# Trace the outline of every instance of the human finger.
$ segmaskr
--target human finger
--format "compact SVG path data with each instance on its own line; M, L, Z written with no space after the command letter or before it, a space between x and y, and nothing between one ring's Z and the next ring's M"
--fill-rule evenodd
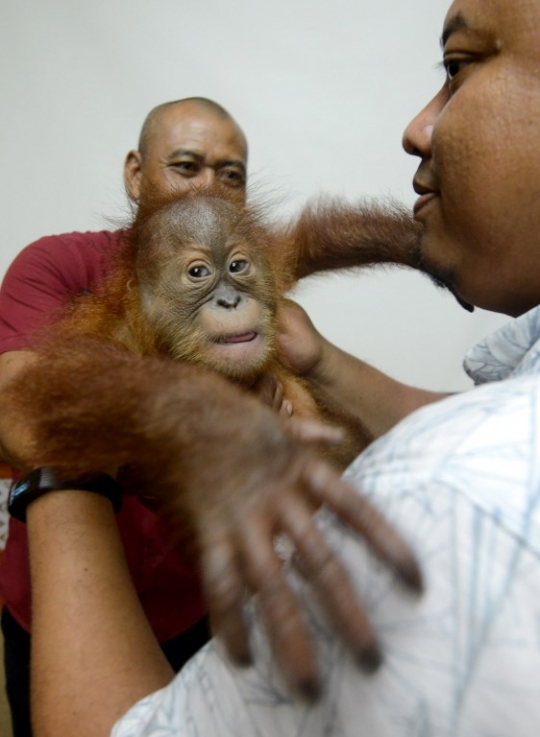
M283 387L282 383L276 380L275 381L275 388L271 406L273 410L279 413L282 411L284 402Z
M305 419L297 417L292 417L288 422L286 426L289 433L293 435L296 439L308 444L327 446L334 446L343 441L343 432L341 428L335 426L324 424L318 421Z
M393 528L371 502L339 478L338 474L325 464L314 459L304 468L304 479L309 492L318 505L325 505L333 510L341 520L358 532L378 556L392 568L400 580L409 588L418 592L423 591L423 580L419 565L411 548Z
M288 419L292 417L294 409L291 400L283 399L279 412L280 416L286 419Z
M259 398L261 402L275 411L279 411L281 407L283 399L283 388L273 373L267 373L259 377L250 390Z
M204 547L201 557L201 562L204 588L209 607L212 630L223 639L227 652L233 661L240 665L250 665L251 657L247 628L243 613L246 600L245 588L238 567L236 557L231 551L231 545L225 541L221 543L214 542Z

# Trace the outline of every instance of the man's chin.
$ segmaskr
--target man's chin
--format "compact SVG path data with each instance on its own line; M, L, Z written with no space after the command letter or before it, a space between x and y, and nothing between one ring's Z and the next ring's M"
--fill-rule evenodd
M463 299L458 292L454 270L448 267L444 267L435 263L423 253L421 241L415 245L413 253L414 268L427 275L435 286L439 288L448 290L455 298L462 308L470 312L474 312L474 306Z

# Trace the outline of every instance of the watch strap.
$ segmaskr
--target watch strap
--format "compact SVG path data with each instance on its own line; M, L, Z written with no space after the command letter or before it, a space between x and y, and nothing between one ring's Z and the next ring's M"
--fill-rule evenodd
M119 483L109 475L102 473L89 473L75 479L67 480L61 479L52 467L41 467L33 470L13 484L10 490L8 498L8 511L11 516L22 522L26 522L26 510L29 504L44 494L50 491L67 490L81 490L94 492L107 498L112 502L115 513L120 510L122 503L122 489Z

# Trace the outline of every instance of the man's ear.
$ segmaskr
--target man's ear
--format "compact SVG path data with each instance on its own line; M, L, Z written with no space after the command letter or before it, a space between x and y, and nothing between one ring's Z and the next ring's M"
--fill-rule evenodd
M138 202L140 195L140 186L142 161L142 157L139 151L131 150L126 157L124 167L124 182L126 191L131 200Z

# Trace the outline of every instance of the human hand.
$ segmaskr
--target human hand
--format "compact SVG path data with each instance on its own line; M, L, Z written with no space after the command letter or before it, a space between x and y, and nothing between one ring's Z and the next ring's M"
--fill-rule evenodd
M272 373L265 373L253 385L251 388L252 393L257 396L263 403L284 418L291 417L293 413L293 406L291 401L283 397L283 386Z
M279 309L277 338L279 355L285 364L298 376L308 377L318 369L323 360L325 340L316 329L305 310L298 304L291 300L285 300Z
M319 687L315 652L304 617L302 604L289 585L283 563L275 549L275 538L282 535L289 539L304 575L313 586L335 631L345 642L362 665L370 671L379 665L381 656L375 635L345 569L328 544L313 518L313 509L324 505L364 538L366 542L397 574L409 588L421 590L421 576L412 552L369 502L343 482L338 475L298 441L282 430L278 418L258 403L240 404L235 417L212 447L211 459L193 454L179 465L179 484L184 485L184 493L169 501L169 512L183 525L188 512L199 545L202 575L214 629L223 639L234 662L248 664L251 658L246 624L243 614L247 594L256 595L274 655L290 687L305 698L316 697ZM323 430L317 438L316 428L312 427L312 438L317 441L325 435Z

